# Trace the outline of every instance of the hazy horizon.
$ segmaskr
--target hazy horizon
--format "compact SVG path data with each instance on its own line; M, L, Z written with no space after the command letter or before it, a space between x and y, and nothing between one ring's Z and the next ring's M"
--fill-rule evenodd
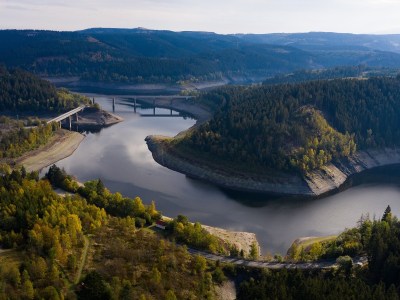
M154 31L165 31L178 32L176 33L183 32L197 32L212 33L224 35L257 34L294 34L317 33L329 33L342 34L365 35L400 35L400 31L393 33L361 33L329 31L304 31L282 32L261 32L257 33L251 32L234 32L220 33L215 31L195 30L188 29L186 30L176 30L160 28L149 28L141 26L137 26L139 27L134 27L130 28L126 27L92 27L82 28L74 30L61 30L46 28L0 28L0 30L18 30L25 31L23 30L42 31L67 32L76 32L93 29L100 29L131 30L140 29Z
M331 0L327 1L307 0L300 1L292 0L283 0L278 3L271 0L247 0L215 1L205 0L201 2L186 0L170 0L167 4L160 0L117 0L113 1L105 0L71 0L66 3L62 0L0 0L0 29L21 29L67 31L75 31L90 28L118 28L129 29L141 27L157 30L186 31L198 31L213 32L221 34L250 33L259 34L266 33L330 32L362 34L393 34L400 33L400 22L397 15L400 10L400 1L392 0Z

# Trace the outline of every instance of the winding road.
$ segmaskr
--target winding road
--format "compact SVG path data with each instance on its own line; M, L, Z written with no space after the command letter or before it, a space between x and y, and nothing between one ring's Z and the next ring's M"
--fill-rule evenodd
M226 263L230 263L243 266L260 268L277 269L329 269L338 266L335 260L329 260L310 262L291 263L289 262L268 262L248 260L239 258L229 257L218 255L213 254L206 252L188 248L188 252L193 255L199 255L209 260L218 261ZM353 264L363 266L367 264L367 257L354 257L353 260Z

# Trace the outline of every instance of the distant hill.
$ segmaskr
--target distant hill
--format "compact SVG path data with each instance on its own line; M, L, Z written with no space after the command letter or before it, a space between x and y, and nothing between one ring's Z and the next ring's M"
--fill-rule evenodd
M20 67L44 76L78 76L85 80L115 82L175 82L183 80L202 81L206 80L227 79L233 81L260 81L264 78L301 69L317 69L330 67L366 65L372 67L400 68L400 35L359 35L327 33L271 34L238 34L224 35L208 32L177 32L139 28L135 29L112 29L95 28L72 32L39 31L31 30L0 30L0 63L14 67Z
M270 34L247 34L243 35L239 34L236 36L245 41L255 43L263 43L281 45L288 45L305 50L309 50L313 51L318 50L346 50L351 51L374 50L400 53L400 34L379 35L365 34L334 33L332 32L310 32L308 33L292 33L288 34L284 33Z

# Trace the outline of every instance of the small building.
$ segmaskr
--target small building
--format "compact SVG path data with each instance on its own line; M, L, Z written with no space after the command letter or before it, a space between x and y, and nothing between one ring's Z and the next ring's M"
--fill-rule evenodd
M157 220L159 221L156 221L156 225L155 226L160 229L165 230L167 225L167 223L161 220Z

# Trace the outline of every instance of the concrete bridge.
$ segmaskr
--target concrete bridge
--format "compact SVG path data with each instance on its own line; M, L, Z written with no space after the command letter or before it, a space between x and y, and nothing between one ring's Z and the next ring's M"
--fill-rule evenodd
M47 120L47 124L54 122L56 122L60 124L60 128L61 126L61 122L66 119L68 118L69 122L69 127L71 130L72 126L72 116L75 115L75 120L78 121L78 113L84 110L87 107L84 105L82 105L78 107L67 112L52 119L48 121Z
M141 116L146 117L155 117L153 116L162 117L180 117L183 115L179 114L175 115L170 107L176 101L182 102L186 102L195 97L193 96L168 95L161 95L157 96L151 95L135 95L128 98L133 100L133 105L131 104L124 103L124 105L129 105L134 107L134 111L136 114L136 109L138 105L137 101L147 104L153 108L153 114L141 114ZM164 108L170 108L170 113L164 114L156 114L156 110L155 110L157 106ZM115 98L113 98L113 110L115 110Z

